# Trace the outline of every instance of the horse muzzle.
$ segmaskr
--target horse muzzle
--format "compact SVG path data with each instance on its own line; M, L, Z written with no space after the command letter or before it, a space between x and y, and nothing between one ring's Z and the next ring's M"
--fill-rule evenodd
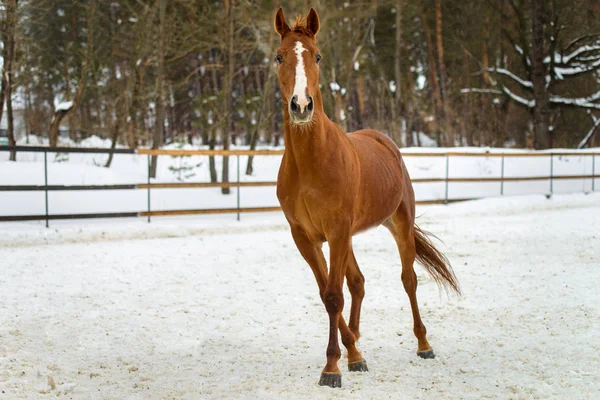
M312 121L314 110L314 102L312 96L308 95L306 100L299 102L297 95L293 95L291 99L289 106L289 112L291 121L295 124L301 125L306 124Z

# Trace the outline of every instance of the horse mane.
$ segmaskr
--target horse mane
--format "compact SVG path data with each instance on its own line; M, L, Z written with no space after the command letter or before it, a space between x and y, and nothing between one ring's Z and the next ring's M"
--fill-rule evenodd
M296 19L292 28L292 31L305 34L311 37L313 36L313 34L309 29L307 25L307 18L300 15L299 14L296 18Z

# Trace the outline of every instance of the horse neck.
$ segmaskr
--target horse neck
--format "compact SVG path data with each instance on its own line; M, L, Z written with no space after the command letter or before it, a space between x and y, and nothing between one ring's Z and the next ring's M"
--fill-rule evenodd
M319 91L315 96L315 110L313 116L314 122L306 127L299 127L295 126L291 123L287 106L284 106L284 131L285 149L286 153L294 159L298 165L300 155L303 162L318 167L319 163L327 159L323 154L334 148L340 149L339 142L346 140L344 132L334 123L328 118L324 111L322 103L321 93Z

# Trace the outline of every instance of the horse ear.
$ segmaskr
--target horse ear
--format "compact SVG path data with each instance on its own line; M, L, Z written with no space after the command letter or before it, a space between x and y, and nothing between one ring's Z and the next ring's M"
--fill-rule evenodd
M288 24L286 23L282 7L281 6L277 12L275 19L275 29L282 39L285 34L291 30Z
M318 32L320 27L320 23L318 15L314 8L311 8L307 17L307 26L310 32L316 37L317 33Z

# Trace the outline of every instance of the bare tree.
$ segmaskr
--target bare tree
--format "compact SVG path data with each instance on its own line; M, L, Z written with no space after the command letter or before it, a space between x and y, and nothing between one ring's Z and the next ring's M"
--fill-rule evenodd
M531 10L532 32L532 56L531 63L532 65L531 82L533 86L533 96L534 100L533 109L533 116L535 135L535 142L536 148L547 149L550 145L550 140L548 127L549 123L548 96L545 89L546 81L546 67L544 64L544 58L545 54L544 47L545 43L544 36L544 24L543 20L544 10L543 11L544 0L533 0Z
M157 0L157 5L159 9L158 62L157 77L156 106L155 124L152 145L152 149L157 149L161 147L164 139L165 102L164 93L164 85L165 73L164 69L165 55L165 30L166 0ZM150 176L155 179L156 176L157 164L158 156L152 156L150 171Z
M493 67L483 66L486 71L492 73L495 79L490 79L492 88L464 88L462 93L479 93L505 96L513 103L529 111L533 120L534 140L533 145L539 149L551 147L553 143L554 122L562 109L575 108L587 110L600 109L600 89L588 96L578 97L561 94L561 83L592 76L594 72L600 70L600 34L587 34L579 37L562 47L557 44L562 31L558 16L553 13L554 2L550 2L550 10L543 7L549 4L542 0L532 0L530 25L527 21L525 3L510 0L511 9L517 17L518 36L513 38L513 32L507 27L502 31L521 61L521 70L504 68L500 66ZM530 30L532 39L527 39Z
M423 11L420 16L421 21L423 26L426 39L429 71L429 84L431 92L431 97L433 98L433 102L436 124L435 128L437 135L437 140L439 146L443 145L443 140L441 128L442 112L442 105L441 96L436 69L436 64L433 51L434 47L431 35L431 32L425 11Z
M440 117L440 121L444 131L444 142L450 145L454 145L452 138L454 138L450 131L451 127L448 120L448 95L446 87L447 75L444 53L444 48L442 26L442 7L441 0L435 0L436 30L436 36L437 52L440 75L439 76L439 89L441 102Z
M272 50L268 59L268 63L266 80L263 86L263 90L260 109L257 122L254 129L250 142L250 149L255 151L258 140L259 131L264 121L266 112L268 97L273 95L274 68L273 67L274 63L273 60L275 56L276 48L273 44L274 41L275 31L271 30L269 37L269 46ZM253 172L253 161L254 157L250 155L247 162L246 174L250 176Z
M56 110L50 125L49 136L49 141L50 147L56 147L58 141L59 129L61 123L64 118L76 112L81 104L82 97L88 82L88 75L92 69L92 65L94 58L94 30L95 0L90 0L88 5L87 28L87 48L84 67L83 65L81 75L75 94L73 101L64 104Z
M4 63L2 77L2 87L0 93L0 120L1 122L5 99L6 98L8 126L8 138L10 146L16 146L14 131L12 100L13 78L13 65L15 53L15 33L17 21L17 0L6 0L5 7L6 18L3 22L2 31L2 38L4 46L3 53ZM10 161L16 161L16 152L12 151L10 154Z
M234 36L234 19L233 8L235 5L235 0L225 0L226 30L226 40L227 48L226 65L223 89L225 120L226 122L223 128L223 146L224 150L229 150L231 138L231 131L233 124L233 111L232 94L234 70L235 63L233 46ZM222 175L222 183L229 182L229 156L223 156ZM222 194L229 194L231 189L225 185L222 189Z
M395 128L392 137L398 146L402 146L403 115L402 110L403 110L402 97L403 93L402 88L402 72L401 68L403 44L402 33L403 13L405 5L405 0L397 0L395 5L396 11L396 27L395 46L394 65L395 93L395 101L394 108L397 115L394 122Z

